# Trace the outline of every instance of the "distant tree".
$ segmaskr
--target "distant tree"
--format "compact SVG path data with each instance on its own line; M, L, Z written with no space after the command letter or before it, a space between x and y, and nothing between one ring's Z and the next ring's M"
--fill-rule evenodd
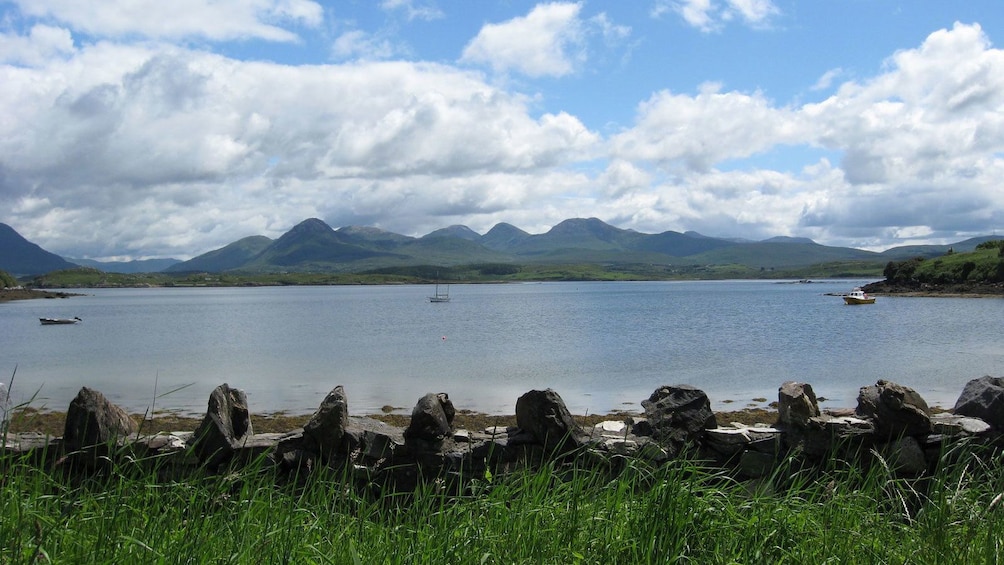
M999 249L1004 253L1004 240L990 240L979 244L974 248L977 250Z
M482 264L477 266L479 273L486 276L502 276L515 274L520 272L520 266L506 263L491 263L489 264Z
M959 277L961 282L966 280L976 267L976 263L972 261L967 261L963 263Z
M911 259L899 262L891 261L887 264L883 272L887 282L899 284L908 284L916 282L914 276L918 267L925 259L922 257L916 257Z
M0 270L0 288L12 288L20 285L17 279L5 271Z

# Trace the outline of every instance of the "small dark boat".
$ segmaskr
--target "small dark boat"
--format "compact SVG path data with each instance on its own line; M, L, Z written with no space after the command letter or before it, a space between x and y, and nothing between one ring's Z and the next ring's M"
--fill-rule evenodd
M80 317L75 317L71 318L39 318L41 325L58 325L75 324L82 321Z

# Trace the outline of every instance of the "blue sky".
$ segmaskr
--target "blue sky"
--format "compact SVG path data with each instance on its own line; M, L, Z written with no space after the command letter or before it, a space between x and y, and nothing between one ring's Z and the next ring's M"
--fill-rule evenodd
M641 0L629 2L482 2L439 0L316 2L309 0L105 0L0 0L0 220L43 247L67 257L106 259L194 256L252 234L277 237L304 218L319 217L333 226L366 225L415 236L458 223L483 233L501 221L537 234L570 217L591 217L647 233L694 230L712 236L761 239L779 235L813 238L819 243L879 250L898 245L951 242L1004 230L1004 53L995 45L1004 35L1004 11L998 0L934 1Z

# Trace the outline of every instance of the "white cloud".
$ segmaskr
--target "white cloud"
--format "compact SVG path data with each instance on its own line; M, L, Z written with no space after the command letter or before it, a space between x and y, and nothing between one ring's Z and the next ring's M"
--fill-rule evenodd
M32 27L28 35L24 36L9 34L0 34L0 62L31 66L40 65L53 58L65 57L71 55L74 51L74 43L70 31L65 29L38 24Z
M740 18L748 24L756 26L766 24L771 17L780 13L780 10L773 4L772 0L727 0L728 8L725 12L725 18L730 19L734 14L738 14Z
M634 124L604 139L574 116L558 110L541 114L535 98L488 83L481 74L447 65L376 60L399 55L375 33L342 34L333 48L352 63L303 66L250 62L167 44L86 39L50 23L73 20L71 7L39 0L47 22L0 40L0 211L8 210L3 220L46 248L70 256L189 256L256 233L276 237L306 217L319 216L333 225L368 224L416 236L458 222L483 232L501 220L536 234L569 217L596 217L642 231L695 230L708 234L755 238L782 235L808 236L833 245L874 246L947 238L983 227L999 227L1004 217L1004 51L993 48L979 25L960 25L931 34L921 45L892 54L881 72L870 79L837 84L836 70L822 77L830 96L819 103L782 105L757 92L728 91L713 82L693 93L657 90L638 104ZM580 3L541 4L524 17L486 28L468 47L500 71L550 77L576 71L588 39L624 40L631 32L602 15L582 19ZM309 3L259 1L245 30L282 21L310 25ZM220 32L176 23L164 25L189 37ZM710 21L721 22L730 4L708 2ZM262 19L263 5L275 14Z
M332 46L332 55L335 60L359 59L366 60L386 60L401 52L390 39L371 34L361 30L349 30L337 37Z
M393 11L400 10L404 12L409 20L422 20L429 21L443 18L445 13L431 2L417 2L414 0L382 0L381 6L384 10Z
M717 85L707 85L696 96L659 92L639 106L636 126L609 138L611 153L619 159L667 175L668 183L651 188L660 195L658 208L670 211L666 218L693 227L730 219L754 233L786 234L795 228L840 245L869 244L861 234L879 231L897 236L925 233L946 237L972 224L990 226L1004 218L1004 191L999 191L1004 156L1004 52L992 48L979 27L956 24L953 29L934 32L919 48L900 51L891 57L884 73L864 83L848 82L826 101L792 108L778 107L758 93L721 92ZM829 165L808 167L796 176L763 184L768 172L743 167L727 172L718 168L744 162L783 146L819 147L842 156L838 169ZM946 202L945 193L955 196Z
M595 27L608 45L615 45L626 39L630 36L632 31L630 26L620 25L615 23L608 17L606 13L601 13L589 19L590 26Z
M715 28L715 23L712 12L713 7L711 0L683 0L685 1L675 3L674 8L684 20L690 25L704 31L709 31Z
M800 125L794 114L788 110L775 108L759 92L751 95L734 92L721 93L719 85L707 84L697 96L678 95L668 92L658 92L640 106L637 126L611 138L611 150L614 155L626 160L651 162L670 172L681 167L695 171L706 171L715 164L728 159L748 157L777 145L800 140Z
M729 21L740 20L747 25L754 27L761 27L767 25L773 16L777 15L781 12L771 0L658 0L652 11L653 17L659 17L668 12L676 12L687 24L704 32L718 31Z
M84 49L73 59L41 69L6 69L7 88L0 91L0 108L21 107L24 122L0 121L0 167L8 181L0 189L0 200L41 226L87 216L95 238L81 237L61 253L77 256L100 236L114 242L154 245L147 235L159 225L155 215L172 219L172 230L181 222L192 238L231 236L232 232L209 229L224 221L240 226L265 223L274 237L300 220L328 210L330 221L350 220L356 214L387 224L388 213L402 232L457 216L499 213L502 203L523 202L526 196L548 197L526 189L581 156L593 153L599 138L565 112L530 117L525 99L484 84L478 76L436 64L370 63L301 67L241 62L200 52L117 50L104 45ZM146 254L177 255L198 251L188 237L163 240ZM504 197L496 193L497 178L519 178L520 189ZM31 209L26 203L44 199L53 204L48 210ZM213 239L202 244L219 246L230 241Z
M461 61L467 63L484 63L489 65L497 72L515 71L532 77L551 76L563 76L573 73L584 60L585 53L583 24L579 17L581 3L551 3L538 5L526 17L518 17L501 24L487 24L464 49Z
M835 80L845 73L842 69L837 68L826 71L810 89L816 91L821 90L826 90L830 88Z
M158 39L178 39L192 37L200 37L216 41L253 38L285 42L297 40L297 34L281 26L285 24L316 26L322 22L323 8L313 0L218 0L214 2L199 0L104 0L98 5L77 0L12 0L26 16L55 20L81 32L99 36L124 37L141 36Z

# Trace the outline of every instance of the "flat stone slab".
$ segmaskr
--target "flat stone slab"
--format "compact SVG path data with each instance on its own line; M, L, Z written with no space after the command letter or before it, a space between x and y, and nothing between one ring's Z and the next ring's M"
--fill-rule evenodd
M598 435L604 438L617 438L624 439L625 435L629 430L627 425L624 421L609 420L597 423L593 427L593 435Z
M931 418L932 427L936 433L948 435L966 435L977 436L989 433L993 427L981 419L973 417L959 416L945 413L933 415Z
M13 454L21 454L50 447L58 447L61 443L61 439L56 437L34 432L28 432L26 433L7 433L5 436L3 446L5 452Z

